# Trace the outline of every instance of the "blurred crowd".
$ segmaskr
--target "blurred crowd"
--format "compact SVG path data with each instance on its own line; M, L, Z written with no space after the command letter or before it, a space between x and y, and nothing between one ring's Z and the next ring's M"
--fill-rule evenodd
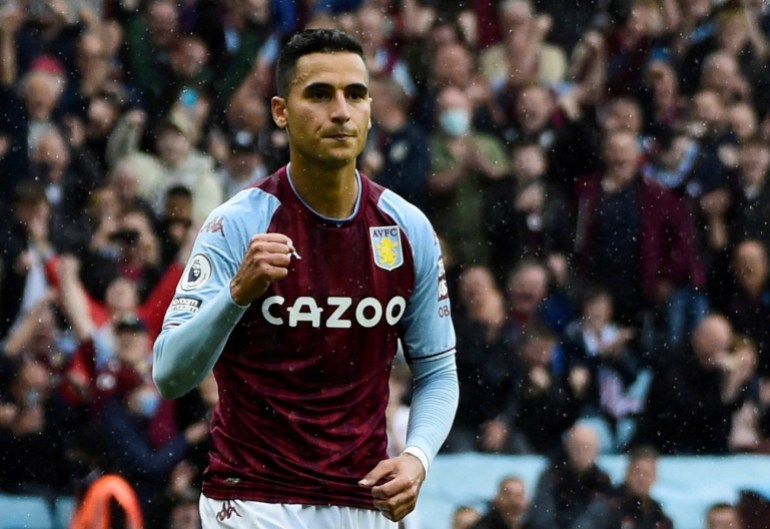
M370 70L373 124L359 167L362 173L416 203L432 221L443 248L454 306L461 398L457 419L442 452L538 454L560 461L567 432L576 425L591 427L600 453L632 453L643 448L662 454L770 453L770 183L770 6L758 0L464 0L1 0L0 5L0 177L0 491L50 495L75 494L96 475L117 471L137 487L150 527L195 528L198 480L206 459L208 416L218 397L213 379L178 401L161 400L151 381L151 348L195 238L213 208L288 161L286 137L272 122L273 68L281 43L294 31L305 27L338 27L360 38ZM392 412L392 446L398 447L408 413L408 383L400 369Z

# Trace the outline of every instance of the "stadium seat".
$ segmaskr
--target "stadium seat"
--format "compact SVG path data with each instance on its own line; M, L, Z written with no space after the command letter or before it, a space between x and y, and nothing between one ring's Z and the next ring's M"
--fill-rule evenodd
M51 511L47 503L42 497L36 496L0 495L0 529L53 529L53 523Z
M54 529L68 529L76 508L76 503L75 498L68 496L63 496L56 499L54 507L53 520Z

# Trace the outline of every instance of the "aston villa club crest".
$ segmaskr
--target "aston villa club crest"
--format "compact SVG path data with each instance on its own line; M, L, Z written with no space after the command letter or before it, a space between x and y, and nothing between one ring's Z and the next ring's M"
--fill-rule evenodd
M399 226L385 226L383 227L370 227L370 236L375 264L380 268L390 271L400 267L403 263L403 247L401 241Z

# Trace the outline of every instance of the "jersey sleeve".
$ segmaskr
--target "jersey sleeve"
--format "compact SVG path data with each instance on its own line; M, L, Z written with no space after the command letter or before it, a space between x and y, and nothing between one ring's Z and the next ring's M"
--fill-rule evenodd
M455 334L451 314L451 310L446 276L439 241L430 223L421 211L391 192L384 192L381 207L397 221L406 235L412 249L415 271L415 279L414 290L406 308L402 323L404 330L402 341L406 358L410 362L417 362L444 356L453 356L455 351Z
M455 358L455 334L452 321L448 289L439 243L434 231L426 217L415 206L405 203L398 207L393 207L392 215L405 231L413 251L415 271L415 285L402 322L405 328L402 342L405 356L410 365L414 380L414 384L406 447L416 447L430 459L435 456L450 430L458 404L459 392ZM390 196L396 197L389 193L384 193L384 201ZM387 202L383 207L388 208Z
M161 332L154 344L153 378L161 393L168 398L178 397L196 387L212 369L223 349L229 335L248 307L236 305L230 294L230 281L237 271L253 234L266 231L270 218L278 206L277 199L257 189L253 189L239 193L230 201L215 209L208 217L198 235L174 296L166 312Z

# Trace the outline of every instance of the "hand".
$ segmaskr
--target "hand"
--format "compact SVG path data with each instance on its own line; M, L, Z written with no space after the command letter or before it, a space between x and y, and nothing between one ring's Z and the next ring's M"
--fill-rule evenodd
M421 486L425 478L425 472L420 461L415 456L407 454L381 461L358 483L361 487L370 488L374 501L374 506L387 518L392 521L399 521L414 510Z
M293 242L287 236L277 233L256 234L251 240L245 256L239 269L230 284L232 298L239 305L244 306L249 304L263 294L272 282L286 277L294 248Z
M184 437L186 442L191 445L197 445L209 436L209 426L207 422L203 421L199 421L188 426L184 431Z

